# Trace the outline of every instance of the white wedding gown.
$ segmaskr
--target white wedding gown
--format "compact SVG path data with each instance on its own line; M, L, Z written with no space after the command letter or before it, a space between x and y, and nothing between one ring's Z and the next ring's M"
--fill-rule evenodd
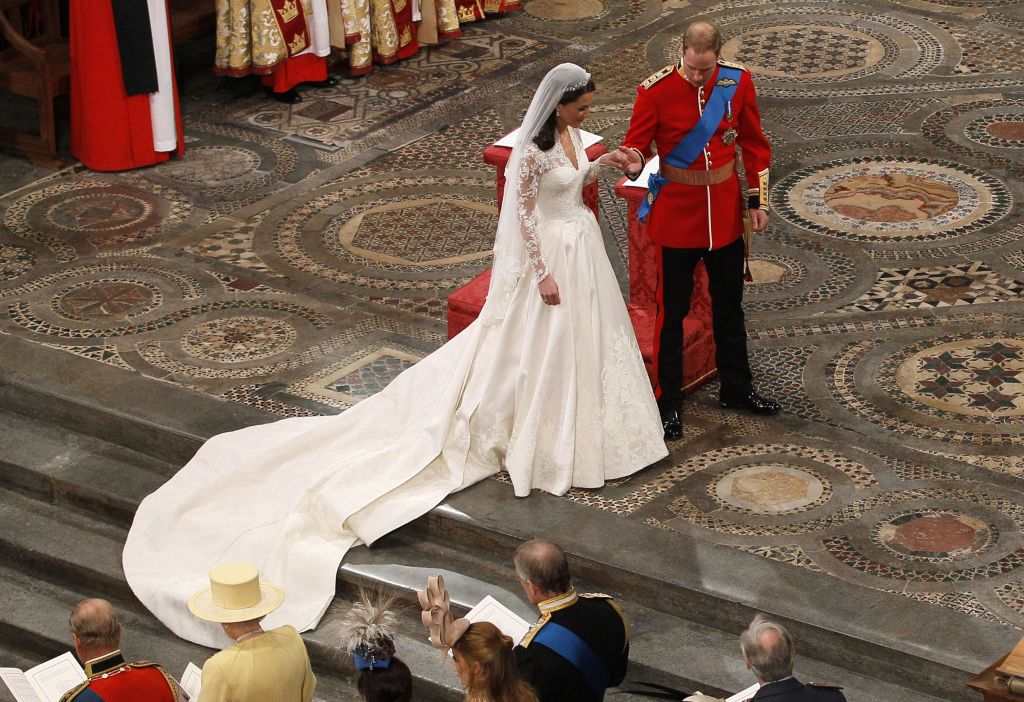
M336 416L293 418L212 437L172 479L141 502L125 546L122 560L127 579L138 598L177 635L195 642L218 647L228 642L218 625L197 620L186 608L191 594L208 585L208 569L218 562L243 561L257 565L264 580L284 586L285 604L267 618L265 627L288 623L304 631L315 626L334 596L337 570L346 551L355 544L368 543L429 511L450 494L506 468L519 497L535 488L562 495L572 486L595 488L652 464L666 455L660 418L630 322L593 213L582 202L581 189L602 167L588 162L577 131L571 130L580 162L576 169L559 143L545 153L530 145L523 162L531 164L520 203L528 261L501 319L477 322L394 380L385 390ZM548 270L560 288L561 304L550 307L541 300L533 270Z

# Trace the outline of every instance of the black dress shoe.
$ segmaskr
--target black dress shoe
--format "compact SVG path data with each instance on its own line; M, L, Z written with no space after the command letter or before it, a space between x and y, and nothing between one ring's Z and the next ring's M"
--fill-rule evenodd
M335 87L340 83L336 76L331 76L321 81L307 82L306 84L315 88L330 88Z
M683 434L681 416L679 410L661 411L661 419L664 431L664 439L672 441L682 439Z
M274 92L270 90L267 91L268 95L277 101L287 104L295 104L302 101L302 97L294 88L284 92Z
M745 395L739 396L730 396L722 395L720 398L720 406L727 409L746 409L757 415L773 415L778 413L781 409L780 404L773 400L762 397L752 390Z

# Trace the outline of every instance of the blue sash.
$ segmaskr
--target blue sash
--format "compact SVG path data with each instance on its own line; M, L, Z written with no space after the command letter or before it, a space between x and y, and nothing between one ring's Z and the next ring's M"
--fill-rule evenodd
M558 624L549 621L535 635L531 643L543 645L567 660L579 672L598 700L602 700L610 679L610 675L606 667L588 644L572 631Z
M720 65L717 80L711 93L711 97L696 125L668 154L661 156L663 161L676 168L688 168L702 152L722 120L733 97L742 74L740 69ZM668 180L658 172L649 175L647 194L638 211L639 220L644 223L661 189Z

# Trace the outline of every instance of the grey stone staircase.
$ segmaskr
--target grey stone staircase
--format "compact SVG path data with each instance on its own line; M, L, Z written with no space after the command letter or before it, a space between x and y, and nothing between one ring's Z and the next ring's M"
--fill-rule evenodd
M402 604L398 651L416 674L417 700L458 700L462 696L453 672L426 643L414 601L428 574L444 573L456 608L461 611L490 593L528 619L534 615L522 597L511 567L511 553L522 538L544 534L562 543L571 555L578 589L608 592L622 603L634 627L630 676L612 699L627 697L642 681L719 694L737 691L752 682L740 659L736 635L760 606L788 619L800 644L797 674L804 679L843 684L851 701L968 700L963 680L1012 647L1017 632L970 618L836 583L829 593L802 571L733 550L692 543L684 554L666 534L539 493L522 501L497 481L487 481L453 497L429 514L368 547L353 548L338 574L338 596L318 630L305 634L320 682L317 697L326 700L355 700L351 662L332 645L339 621L363 588L396 595ZM182 464L209 435L274 418L157 381L0 336L0 357L13 360L0 371L0 595L6 605L0 612L0 665L28 666L68 649L67 616L76 600L97 595L111 599L125 620L127 656L160 661L177 675L189 659L200 664L211 652L174 637L136 602L121 574L120 551L136 505Z

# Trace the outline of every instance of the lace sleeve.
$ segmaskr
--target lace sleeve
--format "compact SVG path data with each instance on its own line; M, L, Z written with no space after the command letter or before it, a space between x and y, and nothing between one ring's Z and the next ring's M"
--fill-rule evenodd
M589 163L587 172L584 178L584 185L589 184L597 180L613 167L604 164L599 160Z
M532 150L525 153L518 173L517 203L521 236L533 270L535 280L539 283L548 276L548 271L542 255L537 235L536 202L541 177L544 171L539 151Z

